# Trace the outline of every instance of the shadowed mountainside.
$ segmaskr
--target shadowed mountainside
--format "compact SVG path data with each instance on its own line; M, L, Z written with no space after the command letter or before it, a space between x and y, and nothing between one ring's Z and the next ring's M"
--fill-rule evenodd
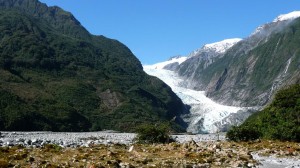
M35 0L0 0L0 112L0 130L16 130L25 131L40 130L63 131L80 131L110 129L125 131L133 131L136 126L146 122L152 123L165 122L184 112L185 108L181 101L168 86L158 79L145 74L141 64L128 48L116 40L109 39L103 36L93 36L75 19L73 15L57 7L49 7ZM172 125L175 130L182 130L184 123L177 116Z

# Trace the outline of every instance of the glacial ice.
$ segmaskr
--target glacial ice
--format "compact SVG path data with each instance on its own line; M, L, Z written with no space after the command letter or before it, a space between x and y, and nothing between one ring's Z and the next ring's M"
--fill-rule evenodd
M219 104L206 97L204 91L198 91L189 89L184 87L184 83L185 81L180 78L175 72L168 70L163 69L162 65L166 65L168 63L160 63L152 65L144 65L144 71L148 74L152 76L156 76L170 86L175 93L181 98L183 102L191 107L189 116L183 116L183 119L189 124L186 132L199 133L214 133L219 131L215 123L220 122L231 114L236 113L244 108L239 107L227 106ZM173 62L177 62L174 59Z

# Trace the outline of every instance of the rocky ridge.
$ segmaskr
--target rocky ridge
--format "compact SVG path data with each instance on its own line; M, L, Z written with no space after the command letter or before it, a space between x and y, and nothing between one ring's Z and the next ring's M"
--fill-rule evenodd
M221 130L225 131L233 125L238 125L255 112L262 109L266 105L273 99L275 93L280 89L296 83L300 83L300 67L299 63L300 59L299 46L299 29L300 25L299 12L296 11L288 14L278 16L274 21L260 26L248 37L244 39L238 39L226 40L232 43L223 48L220 44L224 44L224 41L205 45L201 48L191 53L188 57L183 57L187 60L178 62L174 61L170 64L162 63L164 69L172 71L181 81L179 85L185 88L197 91L203 91L207 97L220 104L229 106L242 107L247 107L250 111L240 111L240 113L232 113L228 116L224 116L223 120L214 123L213 125ZM189 123L197 118L198 124L193 124L199 127L195 130L200 130L203 123L206 117L201 116L203 120L199 120L199 115L194 115L198 111L205 110L204 106L198 108L197 110L193 109L193 103L184 101L185 104L191 105L190 112L190 116L184 119ZM164 77L160 79L166 80Z
M226 50L222 56L215 57L214 55L208 57L215 58L212 62L202 62L197 59L192 57L183 63L178 68L178 74L188 80L188 86L193 89L206 91L208 97L222 104L237 106L262 106L267 104L277 90L288 85L299 82L299 51L297 46L299 33L298 29L299 25L299 11L279 16L274 21L260 26L248 37L240 41Z
M215 43L205 45L201 48L194 51L190 54L187 60L175 66L167 65L164 68L170 70L177 72L186 82L185 86L191 89L205 91L207 96L217 102L225 105L249 107L256 106L264 106L270 101L277 90L288 85L299 82L299 54L297 46L299 19L299 11L295 11L290 13L279 16L271 22L260 26L248 37L243 39L230 39ZM229 45L224 45L227 41Z

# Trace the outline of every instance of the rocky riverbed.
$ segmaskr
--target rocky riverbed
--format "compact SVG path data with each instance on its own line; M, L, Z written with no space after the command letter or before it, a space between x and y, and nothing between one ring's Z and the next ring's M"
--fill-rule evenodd
M80 133L68 132L1 132L0 139L0 146L9 146L22 145L26 147L38 147L42 146L46 144L53 144L58 145L62 147L87 147L92 144L96 145L101 144L124 144L126 145L134 143L134 139L136 135L132 133L119 133L112 131L104 131L100 132L84 132ZM171 135L178 143L183 143L188 142L192 140L196 142L204 141L208 141L225 140L225 136L224 132L219 134L209 134L187 135Z
M283 142L262 141L242 143L226 142L224 134L190 135L172 135L176 142L168 144L153 144L149 145L143 144L136 144L134 141L135 134L127 133L119 133L107 131L108 132L73 133L35 132L2 132L0 140L0 167L84 167L92 168L99 167L180 167L261 167L265 168L282 167L291 167L295 168L300 167L300 143Z

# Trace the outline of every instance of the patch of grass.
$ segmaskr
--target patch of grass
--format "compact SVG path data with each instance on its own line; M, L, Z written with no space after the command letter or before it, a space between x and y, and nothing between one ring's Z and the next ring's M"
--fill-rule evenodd
M60 146L55 144L45 144L43 148L44 148L45 151L57 153L62 151L60 150L64 149Z
M8 161L4 159L0 159L0 168L7 168L9 166L9 162Z

